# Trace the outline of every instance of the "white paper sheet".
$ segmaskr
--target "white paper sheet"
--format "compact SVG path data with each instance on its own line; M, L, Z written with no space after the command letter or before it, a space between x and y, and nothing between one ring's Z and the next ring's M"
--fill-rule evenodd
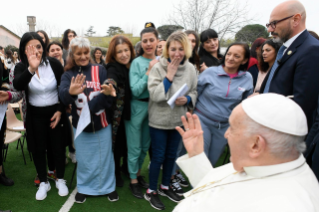
M0 103L0 129L1 129L4 117L5 117L6 112L8 104L8 102L6 102L1 105Z
M80 133L86 128L91 121L91 119L88 103L89 102L85 101L85 104L82 109L81 112L78 122L77 128L76 131L76 135L74 137L74 141Z
M24 128L24 126L20 126L16 127L13 127L14 130L23 130Z
M175 102L178 97L182 97L183 96L187 93L189 89L186 83L170 98L167 102L172 109L175 107Z

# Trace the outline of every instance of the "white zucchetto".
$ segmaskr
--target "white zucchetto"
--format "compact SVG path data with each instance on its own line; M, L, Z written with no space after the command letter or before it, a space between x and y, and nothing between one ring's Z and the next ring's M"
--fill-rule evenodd
M246 114L253 120L259 124L274 130L285 133L298 136L304 136L308 133L307 120L305 115L303 111L299 105L292 100L282 95L271 93L267 93L265 94L261 94L247 99L242 102L242 107Z

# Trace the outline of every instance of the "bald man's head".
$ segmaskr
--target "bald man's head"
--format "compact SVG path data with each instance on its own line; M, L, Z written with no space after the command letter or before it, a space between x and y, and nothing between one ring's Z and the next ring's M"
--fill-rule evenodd
M274 10L272 11L275 11L277 9L282 10L280 11L288 15L302 14L302 20L305 21L306 19L306 11L303 5L300 1L294 0L288 0L290 1L286 1L276 6Z
M305 26L306 18L306 11L302 3L298 1L294 0L290 0L282 3L276 6L271 13L269 23L276 22L275 27L268 27L268 32L270 32L274 38L275 41L280 41L285 42L292 37L306 29L306 24Z

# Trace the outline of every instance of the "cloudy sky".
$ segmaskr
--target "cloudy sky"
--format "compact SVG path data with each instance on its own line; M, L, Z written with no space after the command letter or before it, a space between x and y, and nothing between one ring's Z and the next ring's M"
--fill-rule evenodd
M86 31L90 25L94 26L97 36L105 36L109 26L119 26L126 32L130 32L138 35L140 31L143 27L145 22L152 22L157 26L167 24L168 17L172 12L173 6L178 4L181 0L98 0L84 1L87 3L77 3L77 1L65 0L56 0L52 1L44 0L17 0L13 1L5 1L1 3L0 20L0 25L3 25L13 31L19 33L26 29L27 25L27 16L36 16L39 27L43 28L45 26L52 31L51 36L56 36L57 33L62 34L65 29L70 28L75 30L80 34ZM268 22L270 14L273 8L284 0L235 0L242 4L247 1L250 7L250 11L248 16L253 16L255 23L264 25ZM307 12L307 29L316 31L319 34L319 25L317 22L319 18L318 10L319 6L319 0L301 0L305 7Z

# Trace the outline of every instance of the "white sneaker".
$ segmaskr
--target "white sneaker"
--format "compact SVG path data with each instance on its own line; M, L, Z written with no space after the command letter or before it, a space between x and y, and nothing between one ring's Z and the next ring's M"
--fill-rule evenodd
M41 182L38 188L38 190L36 194L36 200L43 200L47 197L47 193L51 188L51 187L49 182Z
M61 196L67 196L69 192L69 191L66 185L66 181L63 179L60 179L56 180L56 188L60 191L57 193Z
M71 153L69 152L68 156L72 161L72 163L76 163L77 162L76 159L76 153Z

